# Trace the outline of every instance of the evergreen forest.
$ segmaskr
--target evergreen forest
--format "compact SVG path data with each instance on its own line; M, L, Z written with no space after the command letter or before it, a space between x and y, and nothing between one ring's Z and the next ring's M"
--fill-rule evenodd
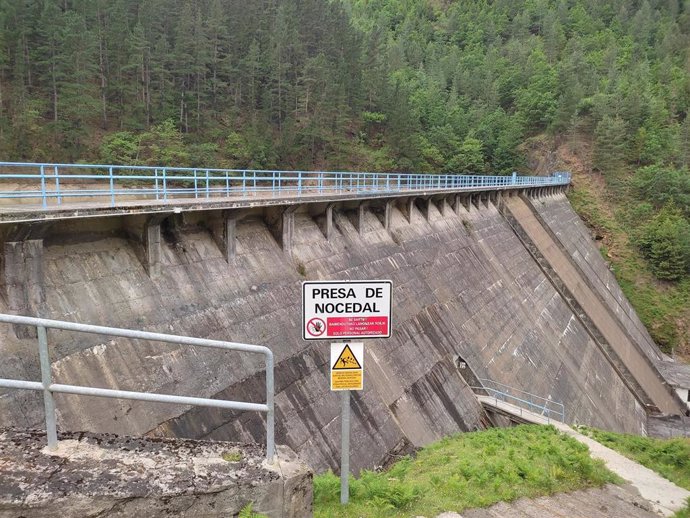
M571 202L595 232L603 254L654 337L664 350L690 356L690 0L461 0L0 0L0 156L4 160L83 162L243 168L322 169L477 174L544 173L566 168L575 174Z

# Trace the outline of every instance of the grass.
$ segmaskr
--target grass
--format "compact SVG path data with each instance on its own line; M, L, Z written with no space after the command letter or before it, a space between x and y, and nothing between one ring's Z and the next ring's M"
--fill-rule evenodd
M690 490L690 438L659 439L648 437L615 433L581 426L580 430L602 444L647 467L683 488Z
M675 513L672 518L690 518L690 498L685 508Z
M379 473L363 471L358 479L351 477L350 488L350 504L342 507L339 502L339 477L329 472L314 478L314 517L321 518L428 516L447 511L459 512L463 509L488 506L501 501L509 501L522 497L534 497L621 481L605 468L602 462L591 459L587 448L573 439L559 434L555 428L529 425L461 434L437 442L419 451L415 458L403 458L387 471Z

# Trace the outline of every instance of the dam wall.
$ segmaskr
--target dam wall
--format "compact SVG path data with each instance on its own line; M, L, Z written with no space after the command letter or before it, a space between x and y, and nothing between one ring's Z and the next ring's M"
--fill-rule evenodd
M593 246L591 232L577 214L564 196L546 196L530 198L531 204L548 228L567 252L569 256L591 281L591 285L605 302L607 307L624 327L641 350L653 361L665 360L665 356L659 349L630 303L623 293L613 273L596 246Z
M565 403L566 420L629 433L645 433L647 412L499 212L497 197L466 202L421 197L399 205L388 205L384 217L372 207L333 206L330 232L306 204L292 211L288 246L276 239L275 220L260 209L241 211L233 225L236 240L233 255L221 250L212 228L217 214L207 211L171 215L162 221L156 273L152 276L140 241L134 239L126 216L55 221L41 234L43 298L34 311L47 318L259 344L271 347L276 357L276 441L289 446L316 471L338 467L340 441L339 398L328 390L328 343L301 340L301 282L305 280L390 279L393 283L393 336L387 340L366 340L364 391L352 394L352 470L388 463L390 452L404 452L455 432L481 429L487 421L469 385L474 377L488 378ZM49 331L55 382L262 402L265 393L262 357L130 340ZM264 442L266 433L262 415L126 401L56 395L59 429L139 435L164 435L188 438ZM0 377L40 379L35 338L16 338L8 326L2 331ZM0 415L12 426L42 426L42 402L36 393L0 391ZM4 286L0 312L11 310ZM473 376L457 367L465 361Z

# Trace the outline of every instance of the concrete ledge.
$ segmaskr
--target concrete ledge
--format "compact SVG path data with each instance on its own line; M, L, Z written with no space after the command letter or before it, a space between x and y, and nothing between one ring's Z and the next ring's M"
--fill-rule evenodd
M298 196L273 196L269 194L262 195L227 197L213 197L206 199L185 198L162 200L135 200L118 202L117 206L111 207L109 203L87 202L70 205L51 206L45 209L37 205L9 204L0 204L0 224L32 222L67 219L80 219L92 217L118 216L136 214L153 214L163 212L180 212L265 207L382 199L392 199L441 195L447 196L455 194L478 193L489 191L525 191L529 187L517 185L465 188L456 190L434 189L425 190L378 192L330 192L320 193L307 191ZM545 187L532 187L537 190Z
M27 516L35 518L104 517L144 516L150 518L177 516L184 517L232 517L251 502L255 511L273 517L310 517L312 510L312 473L289 448L279 446L279 458L273 466L266 465L264 449L257 445L185 440L123 437L109 434L71 433L61 434L58 450L47 452L44 431L9 429L0 429L0 518Z

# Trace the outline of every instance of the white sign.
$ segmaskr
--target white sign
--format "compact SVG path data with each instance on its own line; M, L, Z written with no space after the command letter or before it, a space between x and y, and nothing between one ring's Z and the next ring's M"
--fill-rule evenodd
M308 340L319 340L333 338L347 339L356 338L388 338L391 334L391 303L392 281L305 281L303 285L303 339Z
M363 343L331 343L331 360L330 364L331 368L331 391L348 390L363 390L363 376L364 364Z

